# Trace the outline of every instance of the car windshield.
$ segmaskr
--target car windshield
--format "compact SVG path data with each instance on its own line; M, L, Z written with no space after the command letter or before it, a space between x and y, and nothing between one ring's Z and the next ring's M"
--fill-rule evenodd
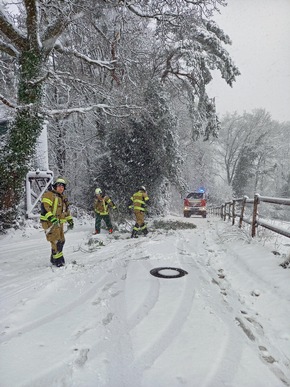
M204 194L205 193L192 192L194 193L189 193L187 196L188 200L189 198L194 199L202 199Z

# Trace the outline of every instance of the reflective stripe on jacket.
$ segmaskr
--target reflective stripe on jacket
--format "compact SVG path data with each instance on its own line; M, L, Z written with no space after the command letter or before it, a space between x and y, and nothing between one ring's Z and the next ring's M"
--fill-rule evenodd
M101 200L97 199L95 199L94 208L95 212L99 214L100 215L108 215L109 213L108 206L109 204L112 208L116 208L114 203L109 196L104 196Z
M43 194L41 202L41 213L40 220L45 222L46 221L50 221L51 217L57 218L61 223L65 223L67 221L73 219L68 208L68 201L66 196L59 193L53 190L52 191L48 191Z
M140 190L135 193L134 193L130 199L130 203L129 208L133 208L133 210L145 211L145 207L149 200L149 198L146 192Z

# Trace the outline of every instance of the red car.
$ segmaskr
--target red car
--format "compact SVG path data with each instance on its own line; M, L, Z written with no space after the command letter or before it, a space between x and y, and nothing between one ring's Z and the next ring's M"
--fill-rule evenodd
M184 217L189 217L192 215L200 215L204 218L206 218L207 213L206 208L206 196L205 192L202 192L198 191L196 192L192 192L188 194L184 200Z

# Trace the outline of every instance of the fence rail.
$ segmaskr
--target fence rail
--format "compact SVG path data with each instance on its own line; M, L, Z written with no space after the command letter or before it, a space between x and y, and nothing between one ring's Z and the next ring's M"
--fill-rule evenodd
M224 220L228 219L232 221L232 225L235 225L236 220L238 217L239 221L238 227L241 228L243 222L251 225L251 236L254 237L256 236L257 228L259 226L270 230L274 232L284 236L290 238L290 231L280 227L275 226L263 220L259 219L258 208L262 202L266 203L277 204L285 206L290 206L290 199L286 198L279 198L262 196L258 193L254 195L254 199L251 199L246 196L239 198L235 198L221 205L222 206L209 207L208 212L213 215L220 216ZM252 217L245 216L245 210L248 205L252 205Z

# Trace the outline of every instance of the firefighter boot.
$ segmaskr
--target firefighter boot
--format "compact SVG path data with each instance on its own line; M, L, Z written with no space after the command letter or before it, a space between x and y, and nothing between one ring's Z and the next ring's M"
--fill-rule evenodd
M133 230L131 236L131 238L138 238L137 231L135 230Z
M57 267L61 267L65 265L65 261L63 257L55 259L56 258L51 257L50 261L52 264L53 265Z

